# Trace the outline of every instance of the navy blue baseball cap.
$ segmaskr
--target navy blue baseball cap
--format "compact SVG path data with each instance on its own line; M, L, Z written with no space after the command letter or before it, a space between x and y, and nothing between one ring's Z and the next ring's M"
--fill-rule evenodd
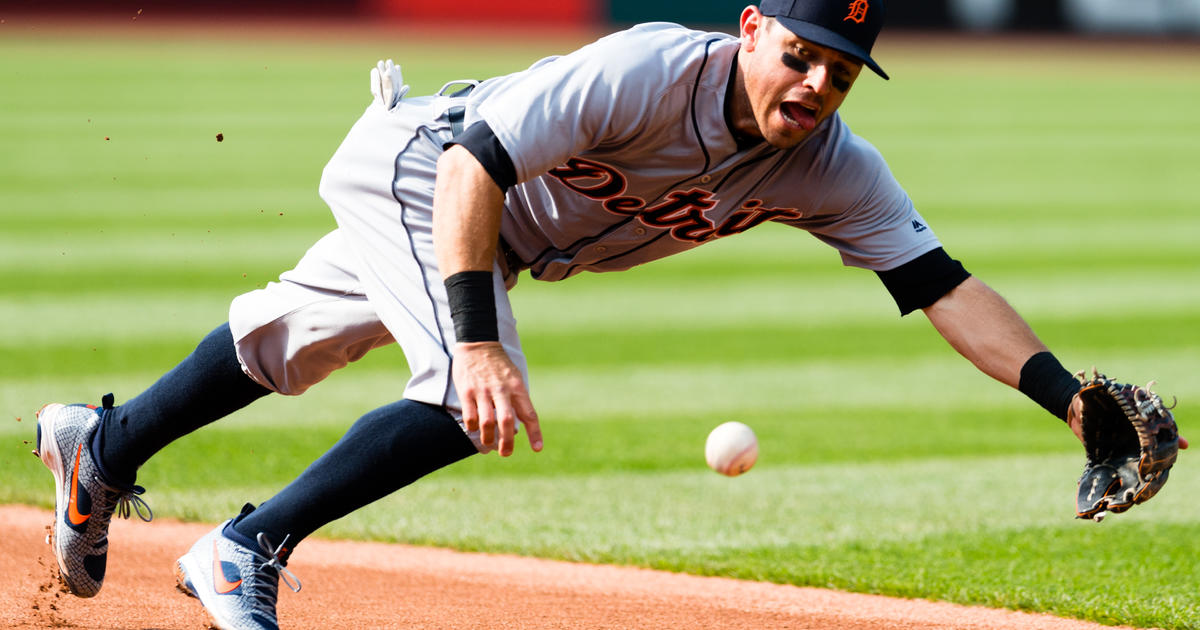
M859 60L884 79L890 78L871 57L870 53L884 20L884 0L761 0L759 9L762 14L776 19L798 37L839 51Z

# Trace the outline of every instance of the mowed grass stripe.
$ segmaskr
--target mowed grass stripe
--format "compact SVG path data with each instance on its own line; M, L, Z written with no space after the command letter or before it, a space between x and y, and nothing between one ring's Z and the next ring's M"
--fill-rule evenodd
M775 275L749 275L737 282L671 273L659 283L647 282L627 286L615 281L576 289L566 284L520 284L511 296L520 326L535 335L582 333L589 331L623 331L684 329L736 329L740 322L745 328L794 326L798 335L810 327L823 325L894 324L903 328L896 305L873 274L847 274L834 271L791 280ZM1103 319L1145 315L1148 287L1183 287L1194 280L1195 270L1181 268L1157 269L1149 280L1145 271L1124 269L1084 277L1068 272L1037 274L1003 272L980 278L1000 291L1026 315L1043 320L1080 320L1094 315ZM1200 291L1162 291L1153 298L1155 312L1165 315L1190 315L1200 309ZM904 320L926 320L918 311Z
M961 361L928 324L916 321L889 324L763 325L750 322L733 327L703 326L640 329L633 321L626 330L583 331L561 334L526 334L523 346L532 366L546 370L567 369L583 366L601 366L621 372L628 365L663 366L686 364L702 369L707 365L723 365L738 371L761 364L848 359L864 363L864 372L871 372L871 362L887 363L888 356L905 356L909 361L925 357L948 357ZM194 327L180 334L150 325L143 337L132 331L107 337L35 334L30 338L38 341L38 352L31 355L19 336L0 344L0 376L17 377L31 372L66 376L94 371L136 369L148 361L160 365L164 351L180 348L192 349L204 333L227 319L224 303L215 300L202 311L182 313L182 318ZM1089 356L1098 359L1129 353L1130 341L1115 332L1137 326L1146 327L1135 342L1139 352L1160 356L1181 349L1179 330L1195 322L1191 314L1133 317L1039 322L1042 337L1053 345L1066 345L1070 348L1059 353L1067 363ZM1184 343L1182 348L1194 353L1198 343ZM171 308L157 311L168 315L182 312ZM91 317L78 308L75 312L82 317ZM59 324L70 319L60 313Z
M568 366L583 360L612 367L625 363L668 364L677 362L747 364L795 359L847 358L866 362L891 356L920 357L949 355L952 351L927 322L915 320L886 324L845 323L773 325L748 322L736 327L700 326L644 330L634 321L627 329L594 336L583 334L528 334L523 345L532 362L553 366ZM1181 330L1195 323L1195 316L1187 312L1146 316L1100 317L1092 319L1036 320L1040 334L1050 345L1067 346L1058 353L1066 360L1073 356L1124 354L1131 345L1157 356L1185 347L1194 350L1199 345L1193 340L1181 339ZM1120 331L1139 327L1136 341L1122 335Z
M7 239L14 235L40 235L44 232L71 229L78 233L119 226L131 234L166 234L196 227L276 229L286 226L312 229L333 223L328 209L318 197L315 178L308 186L261 180L256 183L224 183L218 187L211 182L182 184L176 188L161 190L152 189L138 181L129 182L100 173L93 176L96 181L86 186L68 187L51 183L52 189L43 191L35 187L22 187L3 191L3 198L11 201L12 207L21 211L5 217L5 226L13 230L2 235ZM279 212L285 212L286 221L279 220ZM318 176L306 171L304 179ZM97 212L99 206L106 207L106 212Z
M625 471L704 471L704 441L710 429L729 419L750 423L760 438L760 470L822 462L853 464L860 461L913 461L933 457L961 458L964 462L988 455L1077 454L1062 423L1038 411L1013 405L997 405L972 414L966 404L931 407L919 414L876 405L840 405L830 400L811 404L773 392L783 403L770 402L740 410L649 409L639 413L593 408L582 414L556 400L538 400L548 449L533 455L522 438L518 438L518 456L507 459L491 456L472 458L439 474L471 486L475 479L543 477L574 478L584 483L591 475ZM197 488L198 492L223 482L212 479L213 453L221 453L222 470L245 475L254 483L269 483L281 488L338 439L360 415L385 402L383 394L363 389L351 389L296 399L268 398L226 420L183 438L146 464L138 475L144 485L161 490ZM4 441L0 448L12 469L1 501L44 501L41 479L46 473L30 454L35 428L33 407L23 410L23 420L6 419L0 429ZM126 397L119 381L91 387L93 401L104 391L115 391L119 403ZM854 426L854 448L847 448L846 433L831 427ZM930 433L916 433L907 428L918 419ZM51 385L34 383L31 390L48 389ZM964 422L970 423L971 431L962 431ZM65 400L47 396L43 400Z
M970 419L982 413L1017 419L1029 418L1057 427L1059 423L1016 393L965 367L963 359L949 354L934 358L890 358L760 362L752 365L682 364L647 365L632 362L619 371L606 366L580 366L558 370L535 366L531 386L534 399L546 420L559 424L605 422L624 417L635 423L694 419L701 424L726 417L750 418L750 424L780 422L799 431L814 427L824 430L832 418L843 416L842 422L856 426L882 416L908 421L912 414L939 414L960 418L962 424L945 426L958 440L987 442L975 437L977 431L1007 431L1004 421L995 426ZM395 348L380 349L364 362L373 366L354 365L336 373L303 397L272 397L239 414L229 426L318 426L327 422L339 427L374 407L394 400L407 376L402 354ZM0 385L4 399L15 404L20 398L88 402L109 390L117 393L119 402L143 390L158 374L141 365L140 372L129 371L80 373L64 380L53 376L16 376ZM1200 395L1200 386L1180 375L1195 361L1193 351L1179 351L1154 356L1114 354L1110 357L1132 381L1141 382L1160 375L1162 389L1180 397L1179 413L1186 417ZM186 344L158 351L153 361L164 371L191 349ZM38 403L28 403L24 413L31 413ZM1060 447L1075 450L1068 439ZM896 430L911 431L903 422Z
M44 352L67 355L74 350L117 344L132 346L189 343L193 346L199 341L199 336L227 319L228 303L237 290L230 281L228 290L206 290L166 292L147 294L127 290L124 284L109 291L93 294L37 296L24 300L0 300L0 321L17 321L19 317L38 322L39 326L20 329L0 328L0 350L25 351L34 343Z
M169 232L112 224L82 229L63 228L43 233L36 239L4 238L0 246L10 245L0 259L4 268L22 269L50 278L57 274L65 282L75 273L135 270L142 268L159 271L164 280L201 262L204 266L200 273L210 266L245 266L256 271L279 263L285 257L290 261L287 268L277 269L277 274L294 265L308 247L326 233L322 229L303 225L293 228L275 211L276 220L258 218L246 226L228 227L217 219L205 226L180 225ZM164 282L161 289L171 291L170 282ZM120 277L113 277L112 283L120 282ZM327 230L335 229L331 220Z
M155 218L156 228L139 225L133 216L126 221L79 226L67 219L43 230L22 230L1 238L0 268L13 270L12 279L0 292L25 293L68 286L77 291L87 285L78 278L98 279L107 273L161 269L164 276L180 273L226 277L230 269L274 276L292 267L310 245L336 226L326 215L298 216L282 210L250 209L243 218L195 215L172 227L164 217ZM512 295L515 302L579 293L600 294L609 300L668 301L664 298L698 290L699 299L727 290L767 289L754 302L763 306L816 301L814 297L859 287L885 304L891 301L871 271L843 268L835 252L785 231L794 249L777 248L777 234L745 234L739 247L696 251L622 274L585 275L558 283L541 283L525 276ZM1123 228L1115 222L1106 238L1098 238L1082 249L1055 246L1055 238L1038 236L1024 240L1017 228L996 227L1003 238L990 242L964 226L948 226L949 252L987 282L1013 276L1012 285L1028 285L1027 291L1063 293L1061 286L1069 283L1071 290L1131 296L1127 300L1087 300L1094 309L1119 308L1158 285L1164 288L1151 299L1166 308L1197 299L1188 279L1200 265L1200 254L1185 241L1200 234L1200 222L1184 221L1157 247L1138 250L1110 235ZM1130 234L1144 242L1155 242L1154 234L1133 229ZM1055 233L1062 243L1070 243L1069 230ZM1044 287L1036 279L1044 277L1060 286ZM1140 291L1124 293L1132 285L1140 285ZM837 304L839 296L818 301Z
M1115 540L1149 523L1185 525L1200 517L1200 508L1189 498L1200 489L1200 481L1192 475L1168 486L1159 497L1161 515L1138 509L1115 517L1103 526L1073 520L1074 483L1068 480L1083 464L1075 454L1040 454L928 458L865 463L834 460L817 464L771 464L734 480L713 475L697 460L687 469L648 471L615 469L580 477L505 474L506 461L496 457L474 459L486 462L492 478L465 479L446 470L325 528L331 535L505 550L595 561L604 553L673 550L752 550L770 546L815 548L856 543L883 544L955 533L1017 531L1029 528L1073 528L1080 531L1118 530ZM213 497L227 496L226 511L241 505L220 482L209 488L164 484L149 489L157 505L170 512L194 499L214 504ZM1013 484L1011 470L1035 469L1062 483ZM255 450L270 466L269 450L247 445L234 451ZM266 490L272 483L251 484L246 488ZM554 536L521 536L520 531ZM956 479L949 487L941 480L948 477ZM513 483L526 490L513 492Z
M682 265L673 260L627 274L585 277L558 283L541 283L525 277L511 296L522 329L534 336L561 337L575 333L610 332L634 335L685 330L704 332L764 329L801 336L823 325L881 324L899 329L911 327L906 321L925 319L918 313L899 324L895 305L873 273L830 266L792 274L771 252L773 237L746 236L750 246L759 241L768 253L744 267L742 276L729 279L695 271L699 268L735 266L744 246L707 254L699 251ZM21 315L48 325L63 319L78 319L68 306L85 300L98 317L64 326L61 332L42 326L43 337L91 341L108 331L121 338L123 330L169 331L172 324L156 314L172 311L224 311L233 296L260 286L294 264L312 239L310 229L272 230L265 241L261 233L226 228L202 231L181 228L179 235L149 241L136 232L84 239L59 234L42 243L8 239L0 263L13 274L2 293L11 297L0 302L0 318L11 322ZM980 277L1003 293L1027 317L1042 321L1075 321L1095 316L1107 324L1142 315L1151 304L1157 317L1189 317L1200 307L1200 291L1183 290L1193 282L1196 268L1180 263L1148 270L1127 266L1084 274L1058 269L1048 273L1015 271L1016 265ZM7 338L26 340L39 332L10 328L0 332L0 345ZM781 266L763 268L775 260Z

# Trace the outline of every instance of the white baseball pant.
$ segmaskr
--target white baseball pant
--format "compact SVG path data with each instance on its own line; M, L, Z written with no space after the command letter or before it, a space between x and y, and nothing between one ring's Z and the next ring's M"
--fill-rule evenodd
M324 170L319 192L333 212L339 227L314 244L293 269L280 275L279 281L235 298L230 306L230 325L243 369L253 380L278 393L295 396L375 348L398 341L412 371L403 397L443 407L461 422L461 406L450 375L455 337L445 289L437 264L432 240L432 208L437 159L452 133L444 111L458 99L438 96L403 100L390 110L375 100L353 127ZM507 293L515 280L499 260L493 270L500 341L528 383L528 372ZM477 432L469 435L481 451L491 450L481 446Z

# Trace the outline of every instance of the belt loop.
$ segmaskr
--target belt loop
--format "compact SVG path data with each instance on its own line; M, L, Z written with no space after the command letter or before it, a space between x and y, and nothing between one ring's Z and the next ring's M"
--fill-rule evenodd
M465 97L471 93L480 82L468 79L451 81L445 84L437 91L436 96L448 96L452 98ZM451 126L452 134L455 138L463 132L465 113L465 106L455 106L447 110L448 121ZM453 92L449 92L451 86L465 86Z

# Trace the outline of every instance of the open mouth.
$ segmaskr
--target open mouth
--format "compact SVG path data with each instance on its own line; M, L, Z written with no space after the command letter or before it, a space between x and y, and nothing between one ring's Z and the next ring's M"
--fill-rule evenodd
M780 113L786 123L790 126L807 131L811 131L816 125L816 120L818 108L812 105L793 101L784 101L780 107Z

